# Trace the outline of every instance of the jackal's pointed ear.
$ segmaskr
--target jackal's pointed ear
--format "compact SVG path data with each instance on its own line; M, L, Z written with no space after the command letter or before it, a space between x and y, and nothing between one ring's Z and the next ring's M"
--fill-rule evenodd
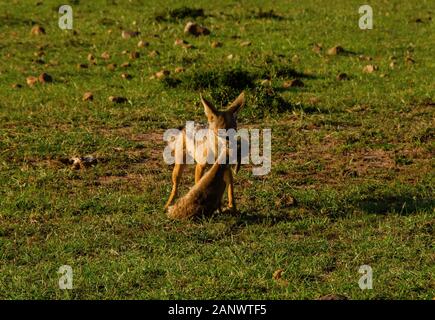
M232 112L230 113L236 114L245 103L245 94L243 90L242 92L230 105L227 109L227 111Z
M203 98L201 94L200 95L201 103L202 103L204 107L204 111L207 117L209 118L213 116L217 116L218 112L217 110L213 105L213 104L204 98Z

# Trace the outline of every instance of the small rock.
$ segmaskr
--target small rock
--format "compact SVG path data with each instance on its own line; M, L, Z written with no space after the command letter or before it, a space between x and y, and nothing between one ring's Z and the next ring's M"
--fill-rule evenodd
M113 71L116 69L117 65L115 63L111 63L106 66L108 70Z
M133 51L129 54L129 58L132 60L139 58L140 56L139 52L135 51Z
M313 43L312 51L314 51L316 53L320 53L322 49L322 45L320 44L315 43L314 45Z
M123 79L130 80L132 77L130 74L126 73L122 73L121 76Z
M72 169L76 170L91 166L97 164L98 160L95 158L91 156L87 156L83 157L74 157L69 160L70 163L72 163Z
M97 164L98 160L92 156L86 156L79 159L83 160L82 161L82 164L87 167L92 165Z
M38 82L38 78L33 76L30 76L26 78L26 82L29 86L33 86L34 85Z
M396 65L396 62L394 61L392 61L389 65L391 69L394 69Z
M39 64L43 64L46 62L42 59L37 59L32 62L34 63Z
M363 68L363 72L366 73L372 73L377 70L378 70L378 67L374 65L367 65Z
M106 51L101 54L101 59L102 57L105 61L106 60L110 59L110 54Z
M304 85L304 84L301 80L297 79L292 79L294 80L286 81L283 84L283 88L298 87L303 87Z
M40 74L40 75L38 79L40 83L45 83L52 82L52 78L49 74L45 73L44 73Z
M245 41L239 44L241 45L239 46L244 47L251 46L252 43L249 41Z
M216 48L224 46L223 45L221 42L217 41L212 41L211 46L212 48Z
M277 269L273 274L273 278L274 280L278 280L281 279L282 275L282 273L285 271L282 269Z
M126 30L122 31L121 35L123 39L129 39L135 37L136 37L141 33L137 31L124 31Z
M34 25L36 26L33 26L31 30L31 34L36 35L42 35L46 33L44 28L38 25Z
M284 195L276 200L275 203L276 206L282 208L288 208L295 205L296 203L295 199L289 194L284 194Z
M345 52L344 48L338 45L333 47L329 49L328 48L327 54L330 55L337 55L341 54Z
M178 68L175 68L174 72L176 73L180 73L185 71L185 68L181 67L176 67Z
M271 84L271 80L267 79L263 79L263 81L262 79L260 83L263 87L264 86L270 87L272 83Z
M130 62L125 62L120 65L122 68L126 68L131 66Z
M149 42L141 40L140 40L137 45L138 48L141 48L149 46Z
M22 85L18 83L14 83L14 85L13 83L11 87L15 89L20 88L22 88Z
M124 103L128 101L127 98L118 96L109 96L108 100L111 102L116 103Z
M210 30L202 26L201 26L194 22L189 22L185 25L184 32L185 34L189 34L195 36L208 35L210 34Z
M129 51L128 50L124 50L120 53L124 55L125 55L129 53Z
M182 39L176 39L174 43L174 45L184 47L182 48L189 49L193 47L193 45L188 43L188 42Z
M87 60L90 61L95 60L95 57L90 53L89 55L88 53Z
M315 105L319 103L320 99L317 97L310 97L308 100L310 104Z
M339 73L336 78L339 81L348 80L349 78L347 74L345 73Z
M53 59L49 61L49 65L52 66L59 66L59 61L57 60L53 60Z
M91 92L85 92L82 99L84 101L92 101L94 97L93 98L93 93Z
M358 57L360 61L371 61L372 59L370 56L360 55Z
M232 58L233 60L234 56L233 54L229 54L227 57L227 59L231 60Z
M45 55L45 52L41 50L42 51L37 51L33 53L35 55L33 56L40 57L41 57Z
M169 76L170 72L171 71L166 70L162 70L157 72L153 75L158 79L161 79L167 76Z
M84 167L80 158L76 157L74 157L70 159L72 163L72 164L71 168L75 170L82 169Z
M178 38L174 41L174 45L179 46L186 44L188 44L188 42L182 39Z
M293 55L292 59L291 59L293 63L297 64L298 63L300 62L300 59L298 55Z
M282 273L283 275L284 271L283 269L278 269L273 273L272 277L277 283L281 285L288 286L288 281L287 281L282 278Z
M156 50L152 50L154 51L149 52L148 56L153 58L158 56L161 54Z
M415 62L415 60L410 56L406 56L405 58L405 62L408 64L414 64Z

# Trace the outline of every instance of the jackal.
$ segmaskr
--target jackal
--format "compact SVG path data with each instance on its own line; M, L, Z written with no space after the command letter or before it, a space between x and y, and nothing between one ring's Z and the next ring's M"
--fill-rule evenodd
M226 188L228 186L232 183L231 170L227 153L230 152L228 148L224 148L227 150L224 150L212 166L189 191L186 195L181 198L172 206L168 206L168 217L174 219L183 219L198 215L205 215L210 214L217 210L221 211L221 201Z
M215 135L218 136L218 129L225 129L227 130L232 129L237 130L237 114L245 102L245 96L243 91L224 111L218 111L211 102L200 96L204 111L208 121L208 130L212 130ZM183 151L180 158L176 158L175 164L172 174L172 190L168 200L165 206L165 210L169 207L175 198L185 165L182 159L187 158L189 151L186 147L189 138L186 134L186 130L184 128L183 130L173 144L173 149L177 148L177 145L181 144ZM191 154L189 156L193 157L196 162L195 173L195 185L199 182L203 174L206 164L203 159L207 158L208 154L211 150L207 147L210 144L203 143L204 148L198 148ZM232 170L236 173L239 169L240 165L240 160L226 174L226 180L228 184L228 207L233 210L236 210L234 196L233 174ZM200 127L196 127L195 130L201 129Z

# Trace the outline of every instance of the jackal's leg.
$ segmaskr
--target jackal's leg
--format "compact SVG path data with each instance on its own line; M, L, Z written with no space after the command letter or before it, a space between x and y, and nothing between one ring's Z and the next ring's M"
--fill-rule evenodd
M234 195L234 190L233 177L232 172L230 168L227 168L229 169L225 171L225 174L224 178L228 187L228 208L232 211L236 211L236 207Z
M168 200L165 206L166 210L171 204L174 198L177 194L179 182L180 182L185 165L183 164L175 164L172 174L172 181L173 185L172 186L172 190Z
M197 164L195 168L195 185L200 180L202 176L204 171L205 165L199 164Z

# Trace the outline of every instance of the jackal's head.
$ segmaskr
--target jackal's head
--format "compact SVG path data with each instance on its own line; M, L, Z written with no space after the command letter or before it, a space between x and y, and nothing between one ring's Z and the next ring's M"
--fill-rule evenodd
M216 135L219 129L233 129L237 130L237 114L245 102L245 96L243 91L224 111L219 111L215 108L213 104L201 96L201 101L204 107L204 111L207 117L208 121L209 129L213 130Z

